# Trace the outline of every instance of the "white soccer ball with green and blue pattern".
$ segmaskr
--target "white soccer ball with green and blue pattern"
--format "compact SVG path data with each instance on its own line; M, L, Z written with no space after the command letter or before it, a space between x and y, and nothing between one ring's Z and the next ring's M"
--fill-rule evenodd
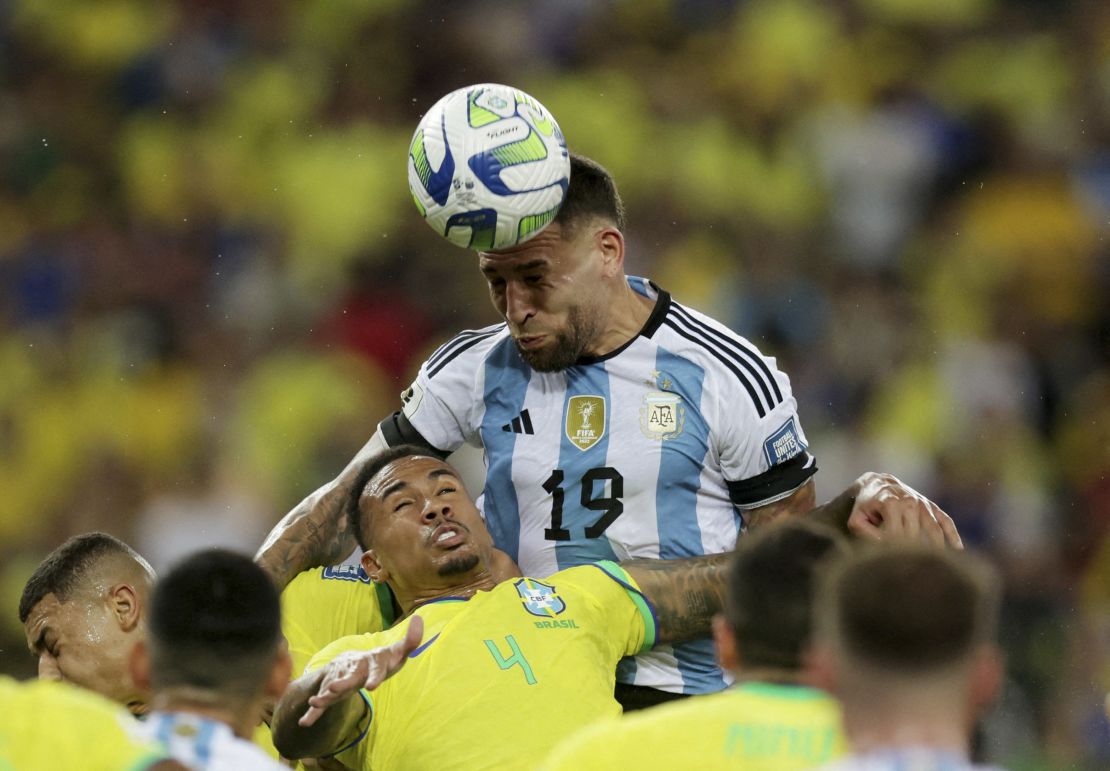
M420 121L409 148L408 178L411 194L419 212L432 228L456 245L482 251L506 248L526 241L554 219L564 199L569 180L570 164L564 137L553 116L536 99L513 87L495 84L479 84L456 90L439 100Z

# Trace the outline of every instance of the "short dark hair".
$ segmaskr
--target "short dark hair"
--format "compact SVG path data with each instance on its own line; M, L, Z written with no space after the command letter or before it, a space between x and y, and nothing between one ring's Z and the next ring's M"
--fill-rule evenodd
M248 699L261 690L272 668L274 657L281 640L280 605L277 589L267 574L245 555L222 549L207 549L185 558L156 583L151 597L148 620L152 683L155 689L184 685Z
M729 575L725 614L737 638L738 647L745 667L770 667L794 670L800 668L802 653L811 636L812 625L811 618L818 570L830 556L846 548L843 537L831 528L803 519L791 518L741 537Z
M426 447L410 444L403 444L383 450L368 458L360 468L348 492L345 502L345 512L358 545L364 550L370 548L369 533L363 528L362 513L360 504L363 493L367 485L381 470L394 461L407 457L423 456L439 458L439 453Z
M578 226L594 218L601 218L610 221L618 229L623 231L625 227L625 215L623 203L612 176L603 166L589 158L571 152L570 157L570 180L564 200L554 220L570 235Z
M1000 594L997 572L981 559L965 552L950 552L919 545L887 545L883 548L867 548L832 565L822 590L821 636L831 636L851 659L899 673L919 674L948 667L963 661L979 643L991 641L996 637Z
M33 608L48 594L54 594L60 602L67 602L76 590L85 585L82 579L107 556L126 556L145 566L145 562L132 548L117 538L104 532L91 532L72 537L54 550L42 561L25 584L19 603L19 617L21 623L25 623Z

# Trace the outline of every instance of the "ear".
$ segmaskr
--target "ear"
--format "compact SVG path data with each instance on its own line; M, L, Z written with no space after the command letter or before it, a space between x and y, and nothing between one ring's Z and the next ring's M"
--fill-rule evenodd
M835 693L838 685L838 673L835 657L831 650L824 646L812 643L802 654L802 679L806 684L830 693Z
M624 268L623 264L625 251L625 245L623 235L619 230L613 227L607 227L595 234L597 246L602 255L602 263L603 275L608 278L614 278L623 275Z
M149 653L145 643L139 640L132 648L129 659L129 669L133 683L139 691L146 693L151 692L151 671Z
M290 682L292 674L292 662L287 641L283 638L278 648L272 669L265 685L265 697L275 702L283 695Z
M375 552L373 549L368 549L363 554L361 558L361 564L365 573L374 581L379 583L383 583L387 581L389 577L388 571L381 565Z
M986 710L994 700L1000 690L1004 677L1004 663L1002 655L996 647L988 645L984 645L976 652L971 683L971 707L976 718Z
M123 632L131 632L140 624L142 616L142 603L138 593L132 585L123 582L110 587L108 595L109 607Z
M723 615L718 613L712 619L712 632L716 647L718 663L722 669L735 674L740 670L740 653L737 647L737 642L735 634L730 624Z

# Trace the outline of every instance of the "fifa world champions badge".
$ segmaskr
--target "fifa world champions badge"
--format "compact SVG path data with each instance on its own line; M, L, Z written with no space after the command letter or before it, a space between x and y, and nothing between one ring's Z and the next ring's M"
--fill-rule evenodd
M565 433L570 442L580 450L584 451L595 445L604 436L606 424L606 403L604 397L592 395L579 395L570 397L566 410L565 423Z

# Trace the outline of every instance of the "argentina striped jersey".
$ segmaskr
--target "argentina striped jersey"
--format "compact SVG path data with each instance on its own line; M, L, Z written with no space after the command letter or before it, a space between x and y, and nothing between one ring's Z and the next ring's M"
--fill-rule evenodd
M525 574L543 577L572 566L607 559L650 558L669 559L719 553L732 549L742 528L741 512L780 500L797 490L817 470L798 420L788 378L748 341L702 314L672 301L668 294L642 278L629 277L631 288L656 302L641 333L618 350L602 357L584 357L565 371L537 372L524 362L504 324L463 332L441 347L424 363L405 401L404 417L429 445L448 453L467 443L484 448L487 475L479 504L496 544L516 560ZM617 675L624 682L684 693L708 693L725 686L709 639L657 648L623 664Z
M250 741L237 737L226 723L197 714L185 712L155 711L146 716L141 725L141 732L162 745L172 757L194 771L280 771L287 768Z

